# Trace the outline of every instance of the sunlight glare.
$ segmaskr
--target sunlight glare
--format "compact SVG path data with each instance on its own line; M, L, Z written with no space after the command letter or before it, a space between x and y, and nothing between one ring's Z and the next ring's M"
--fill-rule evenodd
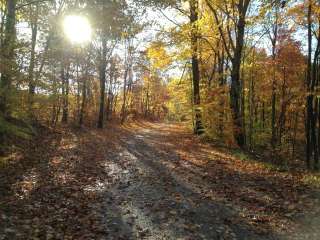
M69 38L71 42L76 43L78 44L83 43L90 41L92 32L90 24L86 17L78 16L67 16L64 20L64 31L68 38Z

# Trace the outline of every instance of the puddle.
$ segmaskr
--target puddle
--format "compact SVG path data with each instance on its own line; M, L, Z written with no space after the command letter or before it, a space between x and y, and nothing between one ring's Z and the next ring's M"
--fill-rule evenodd
M135 135L135 138L140 139L144 139L146 137L142 135Z

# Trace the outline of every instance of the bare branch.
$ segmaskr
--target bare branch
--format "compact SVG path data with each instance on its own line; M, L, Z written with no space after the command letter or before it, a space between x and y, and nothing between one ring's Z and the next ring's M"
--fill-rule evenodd
M35 0L24 4L18 5L16 8L16 10L19 10L27 6L38 3L47 2L52 1L50 0Z

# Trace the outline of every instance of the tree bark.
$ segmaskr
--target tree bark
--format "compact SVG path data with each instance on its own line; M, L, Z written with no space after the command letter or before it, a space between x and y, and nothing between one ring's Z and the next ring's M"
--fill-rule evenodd
M98 124L98 128L102 129L104 126L104 116L105 102L105 98L106 78L106 69L107 63L106 59L107 51L107 43L106 36L103 36L102 43L102 50L101 54L99 74L100 82L100 104L99 113Z
M272 111L271 122L271 130L272 134L271 139L271 145L273 149L275 148L276 144L276 61L276 48L278 40L278 29L279 9L279 5L276 1L275 6L275 22L274 22L272 27L273 33L273 37L271 37L272 51L272 75L273 73L272 80L272 84L271 105Z
M34 76L35 58L35 50L37 38L38 28L38 13L39 9L38 4L37 2L36 6L34 19L32 15L31 18L33 18L31 21L31 33L32 31L31 38L31 47L30 58L29 73L28 71L29 79L29 114L32 119L34 115L33 112L33 105L35 90L36 84L34 80Z
M16 22L16 0L6 0L7 11L5 27L4 38L1 48L1 60L2 66L6 66L1 70L0 93L0 113L5 116L10 115L9 102L9 98L11 89L13 72L14 66L15 65L14 60L15 41L16 35L16 28L15 30Z
M193 92L193 101L195 109L195 117L194 132L197 134L202 134L204 130L202 124L202 116L200 106L201 102L200 95L200 75L198 45L198 29L196 25L198 20L198 10L199 4L198 0L191 0L189 1L190 5L190 23L192 28L191 33L191 39L192 61L192 70Z
M248 135L249 139L249 145L252 150L253 146L253 140L254 122L254 112L255 94L254 76L255 58L255 52L253 52L252 62L253 62L252 66L250 70L250 74L249 99L249 131Z
M312 21L311 17L312 13L312 5L311 0L309 0L308 3L308 54L307 75L307 91L308 89L307 103L306 112L307 110L306 125L306 162L307 168L311 168L311 157L312 153L311 140L311 129L313 114L313 98L311 86L312 86L312 76L311 72L312 66Z
M61 70L61 76L63 83L63 106L62 119L62 123L68 123L69 113L69 75L68 70L69 72L68 66L66 72L65 71L65 64L63 60Z
M88 71L86 71L86 73L83 79L82 92L82 100L80 113L79 120L79 125L82 126L83 124L83 122L85 111L87 99L87 85Z
M124 76L123 93L123 101L121 113L121 123L122 125L125 121L126 117L126 108L127 92L127 81L128 71L128 67L126 67Z
M237 143L241 148L245 145L245 135L242 122L243 122L240 110L241 97L240 74L241 63L243 47L244 43L245 25L245 18L247 10L250 0L241 1L238 6L239 17L237 25L237 31L236 44L234 52L234 56L232 60L231 83L230 96L230 100L231 108L233 112L234 136Z

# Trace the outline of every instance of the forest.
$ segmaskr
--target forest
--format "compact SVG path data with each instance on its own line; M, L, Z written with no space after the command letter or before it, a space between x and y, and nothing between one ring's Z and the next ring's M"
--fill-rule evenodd
M320 2L315 0L0 0L0 239L187 239L320 239L320 204L320 69Z

